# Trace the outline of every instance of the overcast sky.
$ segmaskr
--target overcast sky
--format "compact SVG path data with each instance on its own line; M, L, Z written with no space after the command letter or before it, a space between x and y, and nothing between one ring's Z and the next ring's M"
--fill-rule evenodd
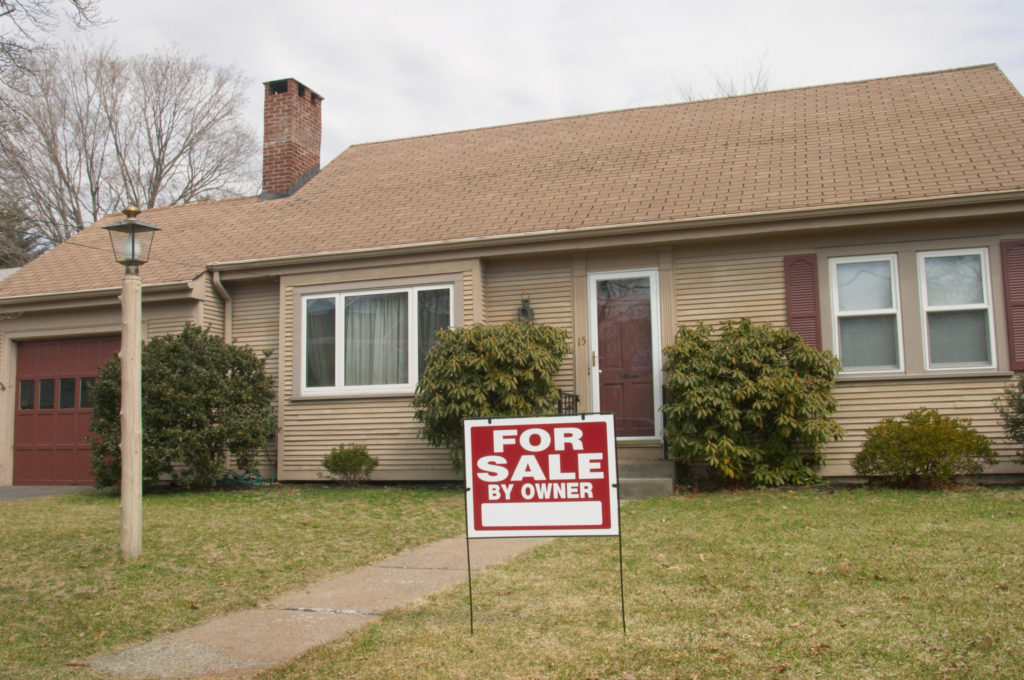
M127 54L170 44L218 63L237 66L252 80L248 116L261 135L263 82L292 76L324 97L323 164L354 143L680 101L682 91L712 92L715 77L741 80L763 63L768 73L770 90L911 73L996 62L1019 89L1024 88L1024 2L1017 0L437 0L420 2L413 0L100 0L101 9L115 23L90 33L93 39L111 39Z

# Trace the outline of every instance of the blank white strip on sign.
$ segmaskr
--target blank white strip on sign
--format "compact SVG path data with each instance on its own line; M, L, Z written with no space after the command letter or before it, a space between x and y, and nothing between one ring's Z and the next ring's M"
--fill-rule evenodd
M482 503L480 509L482 526L494 528L501 527L559 527L600 526L602 522L602 501L581 501L579 502L530 502Z

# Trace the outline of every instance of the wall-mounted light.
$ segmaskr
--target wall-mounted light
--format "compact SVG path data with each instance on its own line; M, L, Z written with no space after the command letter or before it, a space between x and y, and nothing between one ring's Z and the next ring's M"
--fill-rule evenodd
M529 298L523 297L521 303L521 304L517 311L517 315L518 319L526 321L528 323L533 323L534 319L534 311L531 306Z

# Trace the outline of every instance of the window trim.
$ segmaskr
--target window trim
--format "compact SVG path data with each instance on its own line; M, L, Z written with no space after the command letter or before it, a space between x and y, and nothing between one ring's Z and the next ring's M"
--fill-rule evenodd
M298 323L300 348L297 353L299 361L296 366L299 397L341 397L410 396L414 393L419 377L418 337L419 315L418 292L432 290L447 290L449 294L449 322L451 326L456 325L456 283L451 281L412 284L354 287L346 285L331 289L311 290L298 294ZM381 294L405 293L407 297L407 341L406 346L408 378L407 382L376 385L344 385L344 322L345 298ZM307 301L316 299L333 299L335 303L335 385L322 387L308 387L306 367L307 335Z
M993 301L990 263L988 247L917 250L916 259L923 358L924 356L924 370L929 373L942 372L986 371L996 368L998 364L995 321L993 311ZM973 364L932 366L928 318L928 312L975 311L982 310L986 312L989 360L989 364ZM979 254L981 261L982 287L984 302L965 305L951 305L932 307L928 301L925 260L930 257L943 257Z
M841 360L842 351L839 327L839 319L844 318L894 316L896 321L896 339L898 366L894 368L859 369L841 369L839 375L844 376L893 375L905 373L906 365L904 352L902 307L897 253L880 253L864 255L828 257L828 276L832 340L836 356ZM893 303L892 309L858 310L851 312L840 312L837 265L860 262L874 262L876 261L888 261L890 265L891 281L891 292Z

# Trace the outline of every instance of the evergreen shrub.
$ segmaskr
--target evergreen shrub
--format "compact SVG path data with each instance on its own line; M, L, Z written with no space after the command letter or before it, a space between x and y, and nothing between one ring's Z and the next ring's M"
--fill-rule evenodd
M813 483L818 480L815 469L822 461L822 448L827 441L840 439L843 431L832 418L837 406L831 392L840 363L832 354L811 348L793 331L768 324L756 325L746 317L738 321L726 321L715 331L703 323L693 328L680 327L674 343L665 349L666 437L670 455L688 463L702 462L723 481L764 486Z
M553 378L570 349L566 330L543 324L514 320L499 326L475 325L442 330L428 354L413 402L415 417L422 425L421 436L432 445L449 449L454 468L463 466L463 419L476 417L519 416L557 413L560 392Z
M221 338L190 324L178 335L159 336L142 345L143 484L150 485L169 479L184 487L212 487L226 471L229 453L237 469L248 474L256 471L256 455L275 431L274 385L264 369L266 357L258 358L251 349L228 344ZM93 389L94 407L91 428L93 432L91 466L98 487L120 484L120 363L116 357L102 366Z
M935 488L950 485L958 475L979 474L983 469L983 463L995 463L995 455L987 438L972 428L970 420L944 416L934 409L920 408L902 416L903 420L888 417L867 431L863 448L854 459L853 468L857 474L890 486L914 488Z
M356 444L342 444L333 448L322 460L322 465L330 476L346 484L351 485L368 480L374 469L378 466L379 462L377 458L368 454L366 445Z
M1021 447L1017 450L1016 459L1019 463L1024 463L1024 374L1020 374L1012 383L1007 386L1000 398L996 399L996 407L1001 417L1001 421L1006 437Z

